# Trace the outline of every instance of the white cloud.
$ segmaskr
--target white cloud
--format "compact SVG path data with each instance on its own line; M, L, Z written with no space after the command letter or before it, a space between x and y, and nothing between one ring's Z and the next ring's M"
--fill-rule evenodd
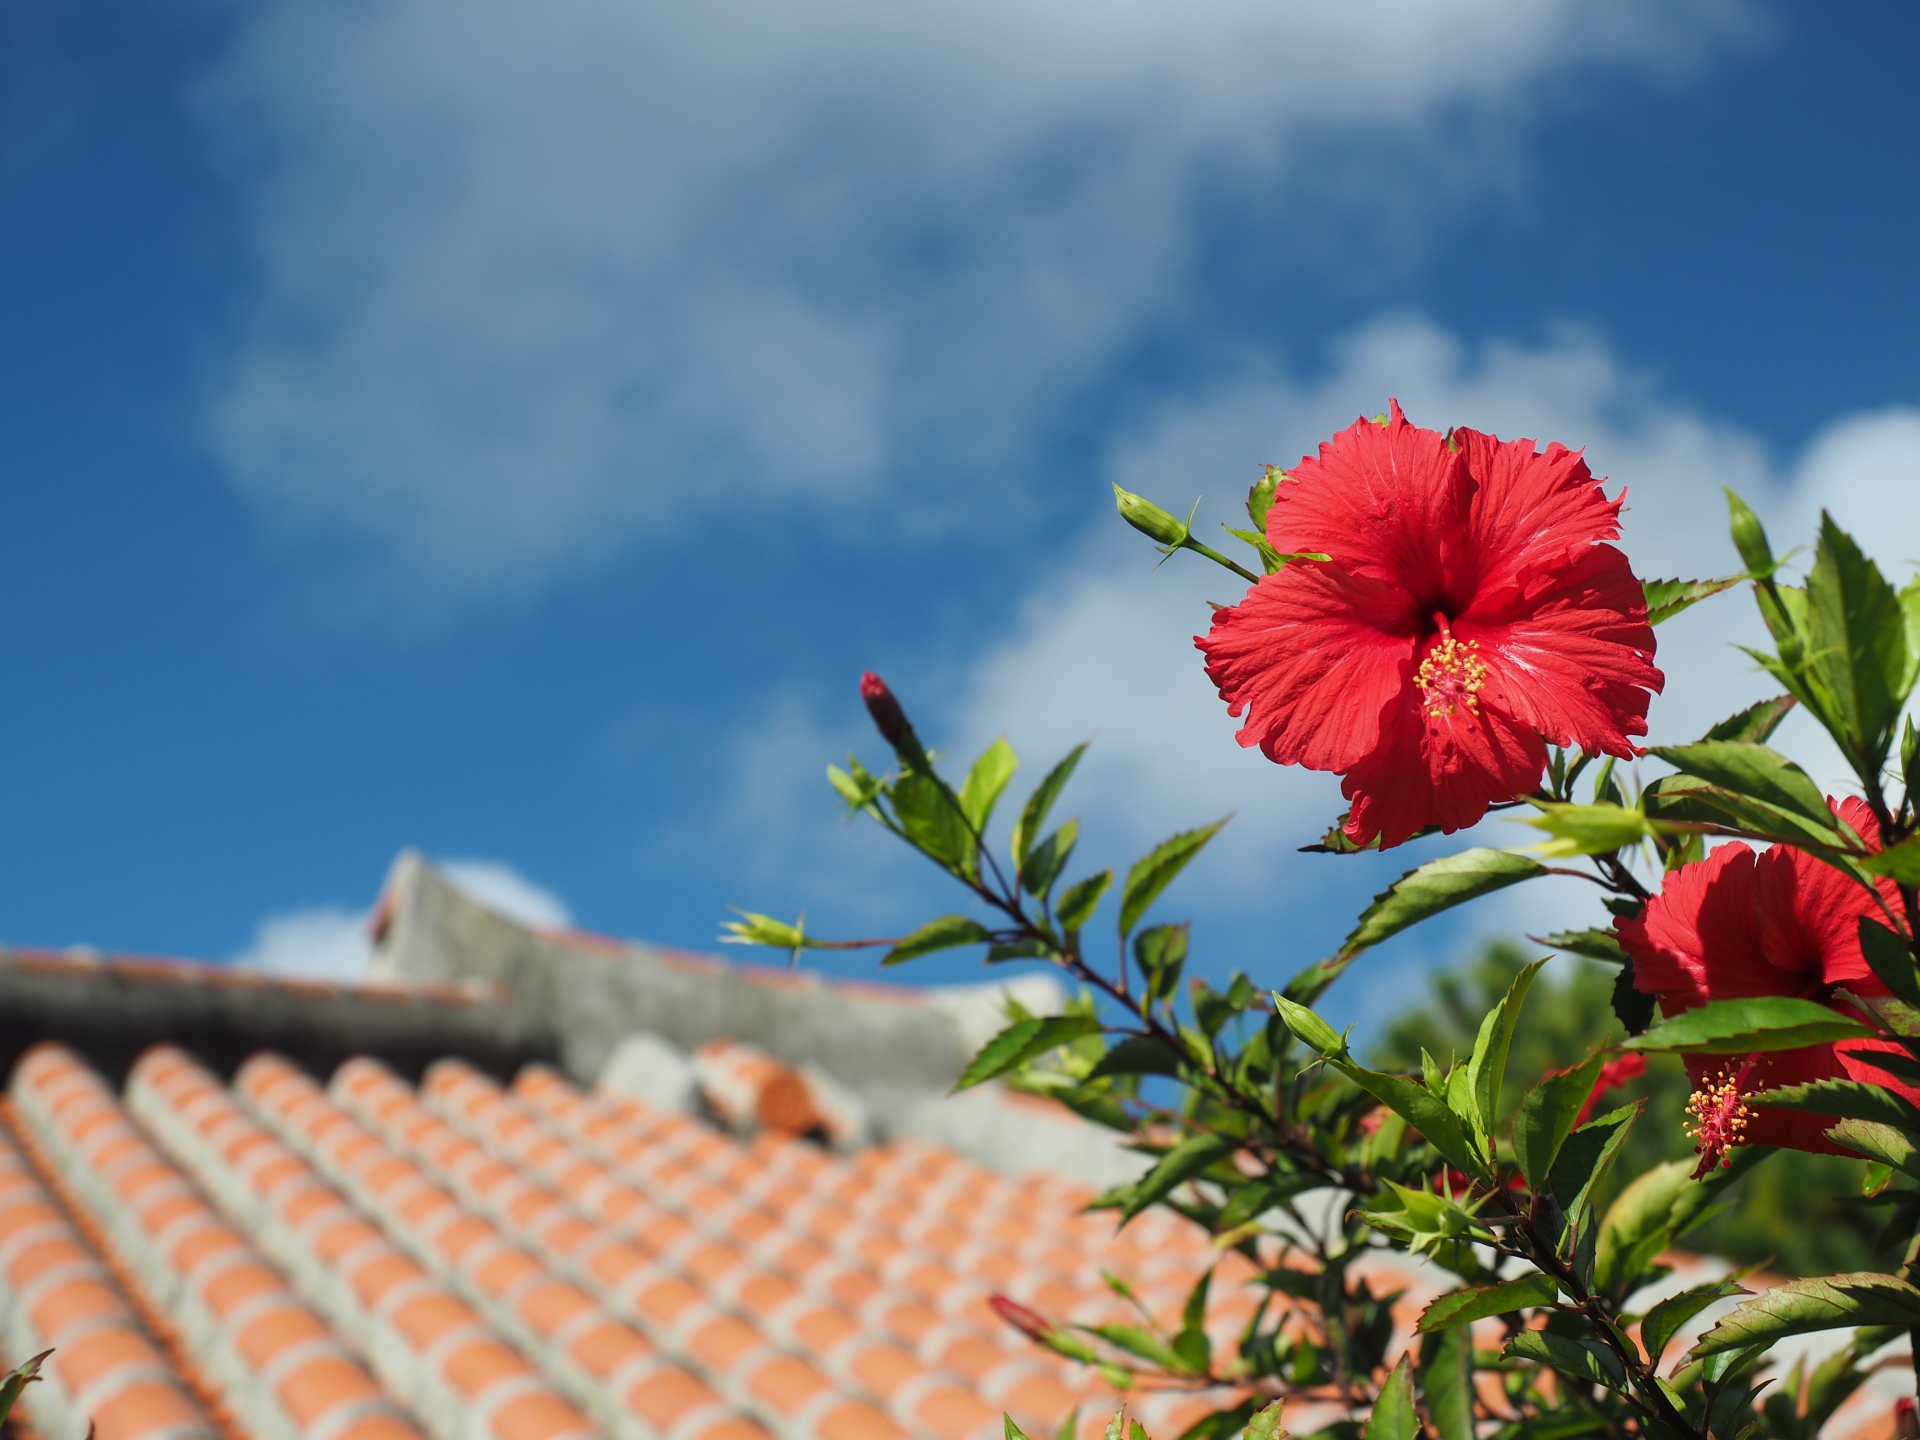
M277 975L351 982L365 978L371 956L371 943L366 930L367 914L332 905L296 909L266 917L259 922L249 947L234 958L233 964Z
M513 867L499 860L456 858L433 862L442 875L470 898L508 918L532 927L561 928L573 926L573 914L564 900L554 891L528 879Z
M210 394L210 432L235 481L288 533L337 541L441 598L530 591L749 490L757 502L874 500L892 477L924 479L923 455L943 452L958 470L1017 457L1039 415L1098 376L1184 286L1196 187L1219 182L1261 196L1327 146L1387 135L1408 178L1340 198L1337 172L1317 179L1319 202L1374 207L1416 189L1425 205L1462 186L1460 146L1508 164L1512 126L1466 123L1519 115L1545 81L1598 65L1671 72L1751 27L1748 6L1541 0L1316 5L1224 0L1203 7L1068 0L947 7L836 0L801 7L751 0L684 6L599 0L531 9L502 0L401 0L381 6L319 7L260 0L204 96L204 112L248 180L261 286L235 353Z

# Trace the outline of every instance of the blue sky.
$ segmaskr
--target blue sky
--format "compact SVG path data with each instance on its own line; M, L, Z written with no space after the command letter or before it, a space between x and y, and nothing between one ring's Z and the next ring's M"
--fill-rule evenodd
M1633 493L1628 541L1646 571L1723 564L1717 485L1742 485L1786 536L1830 503L1893 571L1920 555L1919 101L1909 73L1920 29L1910 7L1447 0L1447 4L901 7L860 0L702 5L114 0L84 9L20 0L0 15L0 686L0 936L227 958L350 920L401 845L497 863L591 928L705 948L730 902L883 933L947 906L936 882L836 818L820 767L868 739L853 683L864 665L888 674L932 738L968 750L1005 728L1029 764L1099 732L1079 796L1093 860L1121 860L1172 828L1239 810L1217 853L1169 901L1199 913L1203 962L1275 977L1320 954L1409 855L1339 861L1293 855L1338 809L1331 786L1240 753L1187 642L1228 578L1150 562L1111 514L1109 479L1220 518L1249 481L1397 393L1416 420L1564 440ZM1662 632L1671 684L1654 732L1679 736L1762 691L1723 646L1738 607ZM1345 988L1352 1014L1404 996L1408 971L1480 934L1556 920L1529 897L1396 947ZM958 960L923 978L978 977Z

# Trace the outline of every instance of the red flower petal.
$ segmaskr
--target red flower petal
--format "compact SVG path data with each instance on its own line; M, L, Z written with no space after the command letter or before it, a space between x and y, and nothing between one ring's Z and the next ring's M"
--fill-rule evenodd
M1195 640L1230 714L1246 717L1239 739L1277 762L1339 772L1353 809L1347 832L1357 842L1398 843L1432 824L1451 832L1477 822L1491 805L1536 786L1550 741L1631 756L1630 736L1644 734L1649 693L1661 688L1640 585L1615 547L1619 502L1607 500L1579 455L1462 430L1450 437L1409 424L1395 402L1389 424L1359 421L1302 462L1276 491L1266 528L1279 550L1325 552L1330 563L1297 562L1257 583L1239 606L1216 613L1210 634Z

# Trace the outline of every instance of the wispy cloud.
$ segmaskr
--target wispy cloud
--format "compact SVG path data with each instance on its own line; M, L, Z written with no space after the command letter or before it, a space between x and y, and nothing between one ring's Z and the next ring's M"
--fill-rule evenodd
M204 91L204 113L247 179L261 287L209 398L209 433L232 479L285 534L352 558L386 587L424 606L536 591L751 492L758 504L803 499L886 513L885 496L908 493L918 523L942 520L927 457L939 454L954 474L1007 471L1062 403L1102 377L1149 322L1176 314L1193 272L1197 193L1208 185L1265 197L1309 175L1332 197L1339 177L1314 162L1363 137L1446 151L1449 164L1368 197L1389 208L1476 183L1475 145L1513 128L1457 122L1522 114L1544 84L1602 66L1648 73L1684 67L1751 26L1747 5L1501 0L1315 5L1229 0L1206 7L1072 3L920 7L837 0L802 7L738 0L689 7L607 0L533 10L495 0L419 0L329 9L268 0L245 12L236 46Z

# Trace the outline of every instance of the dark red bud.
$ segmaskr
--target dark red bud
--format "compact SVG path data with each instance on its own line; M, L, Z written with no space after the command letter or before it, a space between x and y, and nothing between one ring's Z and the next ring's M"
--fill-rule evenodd
M879 732L896 751L907 749L918 750L918 742L899 702L881 677L871 671L863 671L860 683L861 696Z
M1051 1333L1054 1327L1035 1311L1003 1295L995 1294L989 1298L989 1305L1000 1318L1033 1340L1042 1341Z

